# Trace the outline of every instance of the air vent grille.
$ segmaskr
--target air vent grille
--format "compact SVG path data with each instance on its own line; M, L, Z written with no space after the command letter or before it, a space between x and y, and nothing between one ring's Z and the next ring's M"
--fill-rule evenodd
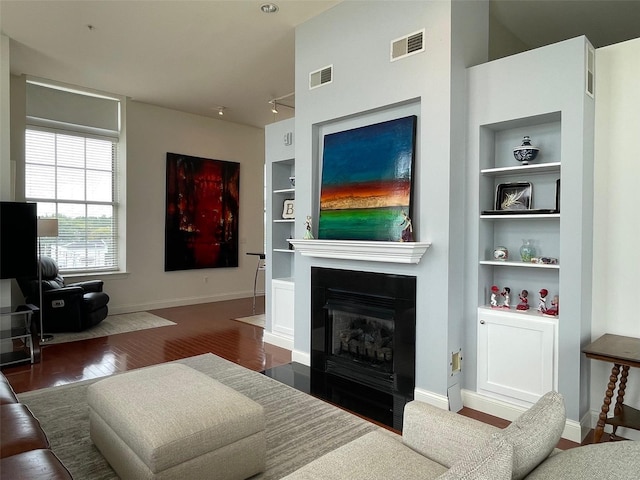
M333 79L333 65L329 65L313 72L309 73L309 88L312 89L331 83Z
M590 44L586 44L586 83L585 87L586 89L586 93L594 99L595 83L595 50Z
M425 33L425 28L423 30L409 34L409 35L396 39L391 42L391 56L390 60L393 61L418 53L423 52L425 49L424 39Z

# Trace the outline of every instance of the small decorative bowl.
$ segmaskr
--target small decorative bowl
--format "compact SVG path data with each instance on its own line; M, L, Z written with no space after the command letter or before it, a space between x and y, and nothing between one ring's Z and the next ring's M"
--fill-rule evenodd
M529 162L535 160L536 157L539 151L539 148L531 145L531 141L529 136L524 136L522 145L518 146L513 149L513 154L515 159L520 162L524 165L528 165Z
M505 261L508 260L508 249L503 246L499 246L494 249L493 255L495 260Z

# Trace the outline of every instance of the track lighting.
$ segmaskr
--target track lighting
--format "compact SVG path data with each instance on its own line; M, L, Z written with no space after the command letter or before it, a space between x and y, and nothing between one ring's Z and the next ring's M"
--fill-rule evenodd
M271 109L272 113L276 114L278 113L277 104L276 100L271 101L272 107Z
M224 114L225 107L218 107L218 114L219 116L223 116Z

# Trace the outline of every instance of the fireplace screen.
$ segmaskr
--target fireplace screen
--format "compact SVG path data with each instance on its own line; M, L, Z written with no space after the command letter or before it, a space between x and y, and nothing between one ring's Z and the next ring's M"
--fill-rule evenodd
M331 314L333 321L333 330L332 353L337 356L363 363L392 372L393 364L393 343L394 321L332 309Z

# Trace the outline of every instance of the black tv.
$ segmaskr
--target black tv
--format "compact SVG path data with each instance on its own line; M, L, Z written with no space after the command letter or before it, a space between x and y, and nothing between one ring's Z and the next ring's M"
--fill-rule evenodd
M0 279L7 279L32 276L37 275L37 208L35 203L1 201L0 206Z

